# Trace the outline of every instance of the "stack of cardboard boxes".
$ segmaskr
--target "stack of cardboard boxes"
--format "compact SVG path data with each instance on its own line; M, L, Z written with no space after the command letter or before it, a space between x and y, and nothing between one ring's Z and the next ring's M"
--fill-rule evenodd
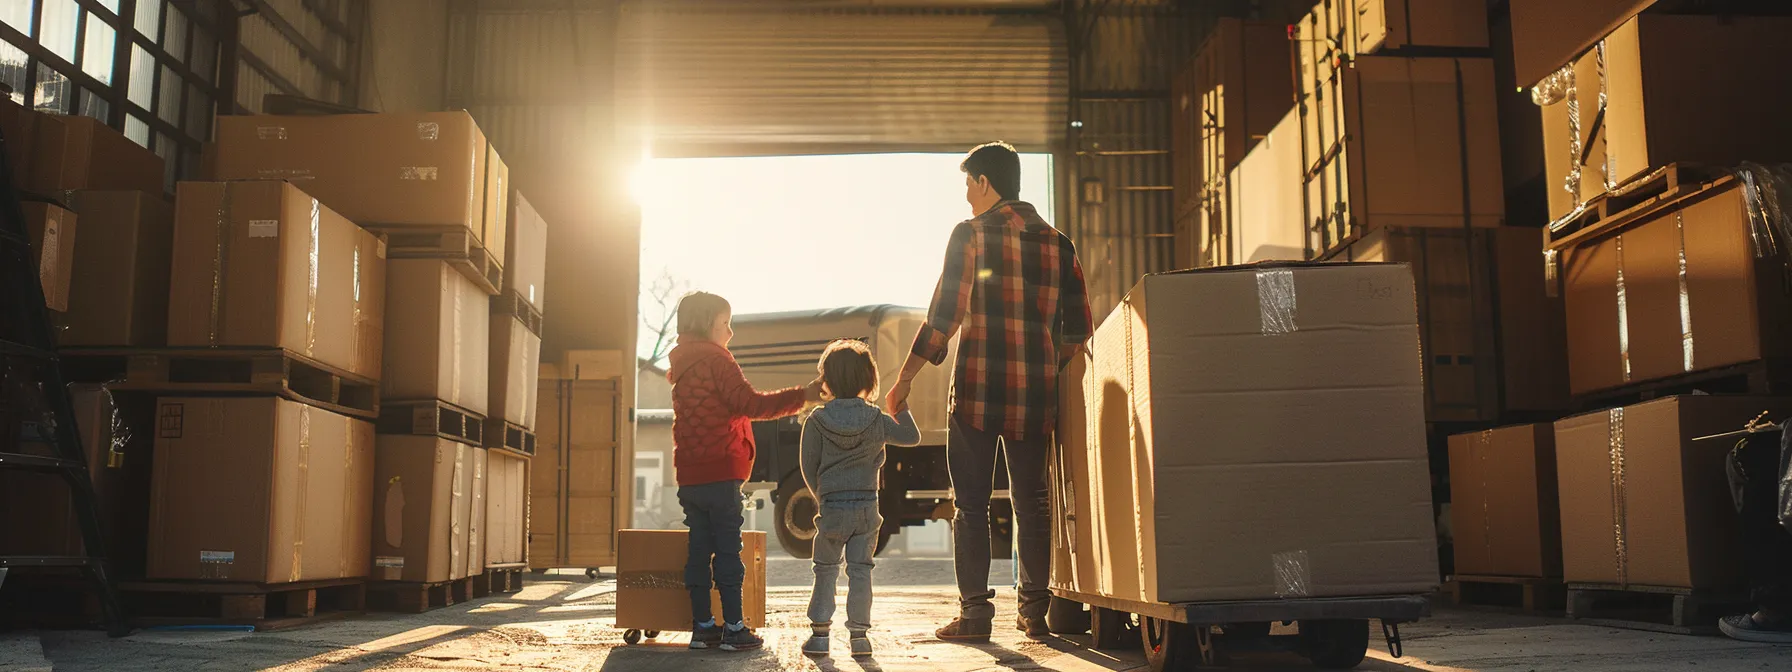
M546 223L520 192L510 194L503 294L493 297L490 321L490 376L489 417L483 434L489 451L486 483L487 529L486 566L492 569L522 569L528 561L528 518L530 462L537 450L536 432L539 401L539 382L547 236Z

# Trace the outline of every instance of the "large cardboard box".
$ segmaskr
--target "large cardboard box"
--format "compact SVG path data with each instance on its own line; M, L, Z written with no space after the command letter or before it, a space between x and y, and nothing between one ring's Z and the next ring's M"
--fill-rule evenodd
M51 163L49 167L40 169L35 157L40 149L59 155L66 142L66 131L59 119L59 115L48 115L30 110L13 102L10 97L0 98L0 130L6 141L7 158L12 169L14 186L21 190L41 194L50 194L57 190L60 173L60 160Z
M379 435L376 440L372 579L436 584L484 572L484 540L478 522L484 518L486 449L431 436Z
M1337 50L1336 56L1346 58L1416 48L1484 48L1489 47L1488 10L1484 0L1322 0L1297 25L1297 40L1322 44Z
M1399 264L1261 266L1147 275L1097 330L1091 349L1095 359L1079 387L1084 399L1064 406L1085 408L1083 435L1070 423L1061 433L1062 459L1087 475L1077 496L1099 508L1077 522L1071 548L1084 549L1069 567L1053 567L1054 575L1074 582L1078 592L1148 603L1427 593L1439 585L1413 283L1410 268Z
M173 207L159 190L152 192L126 191L78 191L68 194L68 205L78 215L84 237L73 258L76 267L106 271L73 274L67 312L61 316L58 342L63 346L160 346L166 343L173 236Z
M547 247L547 223L519 191L512 190L509 199L510 214L507 220L508 230L503 286L506 291L516 293L537 310L544 311L545 272Z
M360 114L321 116L219 116L216 131L216 178L221 179L277 178L294 180L334 210L363 226L467 226L500 263L505 259L502 187L508 172L468 113L458 112Z
M198 579L272 584L368 576L373 505L374 433L372 424L287 400L270 397L172 397L159 400L150 518L148 577L154 579Z
M1737 178L1725 177L1717 186L1636 222L1561 252L1567 318L1570 385L1577 394L1745 363L1792 352L1792 299L1782 281L1783 263L1778 255L1757 258L1751 230L1751 207Z
M1548 297L1540 268L1542 237L1541 229L1500 227L1468 231L1425 227L1380 229L1366 234L1332 259L1342 261L1410 263L1417 286L1428 418L1431 422L1484 422L1497 420L1506 411L1555 411L1567 408L1568 398L1565 325L1561 299Z
M39 273L39 280L46 306L53 311L68 311L75 258L77 217L74 213L54 205L40 202L27 202L22 205L28 233Z
M88 116L58 116L65 133L64 149L58 154L53 154L45 147L35 147L33 161L47 176L55 175L55 191L78 190L118 190L166 193L166 165L161 157L98 120Z
M1455 567L1459 575L1559 578L1563 569L1554 426L1548 423L1511 426L1448 437L1452 529L1455 536Z
M1603 37L1653 4L1657 0L1578 0L1571 2L1556 0L1510 0L1509 5L1512 24L1512 44L1516 80L1519 86L1530 87L1590 48Z
M1184 234L1177 246L1178 267L1205 266L1229 263L1223 229L1228 174L1269 133L1294 106L1289 39L1284 24L1222 18L1179 82L1184 89L1174 95L1175 168L1179 217L1200 211L1200 221L1178 230Z
M387 283L388 321L385 336L386 358L381 384L384 400L442 400L481 415L488 414L490 303L487 294L445 261L430 259L394 259L389 262Z
M1697 437L1737 430L1764 411L1779 419L1792 411L1792 398L1696 395L1664 398L1642 404L1567 418L1555 424L1565 577L1566 581L1724 591L1740 587L1742 567L1738 527L1726 477L1726 458L1736 442L1720 440L1693 441Z
M278 347L372 379L380 376L386 296L386 265L384 243L292 185L281 181L243 181L235 182L183 182L178 184L168 323L170 346Z
M1785 62L1792 57L1792 17L1726 17L1645 14L1632 19L1598 42L1603 47L1579 55L1572 69L1538 87L1548 104L1541 108L1550 218L1562 218L1593 198L1670 163L1682 162L1729 167L1743 161L1778 162L1792 159L1792 128L1783 122L1784 110L1792 106L1792 88L1760 85L1754 64Z
M1291 110L1230 174L1227 186L1228 207L1224 213L1210 213L1205 221L1209 227L1202 238L1224 240L1231 250L1225 258L1238 263L1281 260L1303 260L1309 258L1306 221L1301 209L1303 178L1299 112Z
M1315 250L1330 250L1353 235L1388 226L1493 227L1505 222L1505 201L1491 58L1409 58L1374 56L1362 58L1304 90L1304 153L1311 176L1306 183L1306 213L1322 222Z
M616 625L622 628L674 632L691 630L693 618L689 592L684 588L684 570L688 549L688 532L680 530L630 530L619 531L620 548L617 566ZM766 533L759 531L743 531L741 558L747 569L742 588L743 620L748 627L759 628L766 626ZM719 592L711 588L711 613L719 621L723 620Z
M505 450L491 450L487 452L488 461L486 483L486 527L485 562L487 567L513 565L527 562L529 526L529 479L530 459Z
M490 337L491 341L488 415L533 430L536 424L539 394L539 380L541 339L516 318L508 315L495 314L490 317Z
M597 380L560 380L542 378L540 413L537 426L537 452L530 467L530 521L528 561L533 568L610 566L616 563L616 531L627 527L632 515L633 488L632 461L624 452L625 398L620 391L621 379Z

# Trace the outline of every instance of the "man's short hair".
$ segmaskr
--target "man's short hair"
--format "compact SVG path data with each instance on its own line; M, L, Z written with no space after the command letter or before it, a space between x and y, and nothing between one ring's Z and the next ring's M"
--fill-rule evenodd
M708 338L718 316L731 313L731 306L727 300L715 294L698 291L685 295L680 301L677 308L677 331L680 336L688 335L703 338Z
M825 350L817 366L824 382L834 398L848 398L862 397L877 392L878 376L876 364L867 345L861 341L844 339L834 341Z
M997 141L978 146L969 151L959 167L970 178L987 178L993 189L1006 201L1020 198L1021 169L1019 156L1015 148L1005 142Z

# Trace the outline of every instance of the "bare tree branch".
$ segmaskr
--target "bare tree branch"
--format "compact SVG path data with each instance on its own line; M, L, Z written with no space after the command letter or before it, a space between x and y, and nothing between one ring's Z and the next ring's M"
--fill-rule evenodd
M654 339L649 358L650 362L657 365L667 356L676 342L676 313L677 303L689 289L689 283L676 277L667 269L650 285L649 296L657 309L650 313L644 311L642 317L646 333L651 334Z

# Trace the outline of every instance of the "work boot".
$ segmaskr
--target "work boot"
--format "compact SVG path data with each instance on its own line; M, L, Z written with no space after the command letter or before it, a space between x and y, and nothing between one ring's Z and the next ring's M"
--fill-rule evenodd
M991 635L992 619L968 619L960 616L946 626L936 630L936 635L940 640L950 642L988 642Z
M724 629L720 646L720 650L732 652L756 650L763 647L764 640L755 634L752 629L743 626L737 630L731 626Z
M723 641L723 627L719 624L712 624L708 625L694 624L691 642L689 648L693 650L701 650L717 648Z
M854 658L866 658L873 655L873 648L866 632L853 632L850 639L851 655Z
M1043 617L1029 617L1021 614L1017 619L1017 629L1026 634L1029 638L1038 639L1047 637L1051 634Z

